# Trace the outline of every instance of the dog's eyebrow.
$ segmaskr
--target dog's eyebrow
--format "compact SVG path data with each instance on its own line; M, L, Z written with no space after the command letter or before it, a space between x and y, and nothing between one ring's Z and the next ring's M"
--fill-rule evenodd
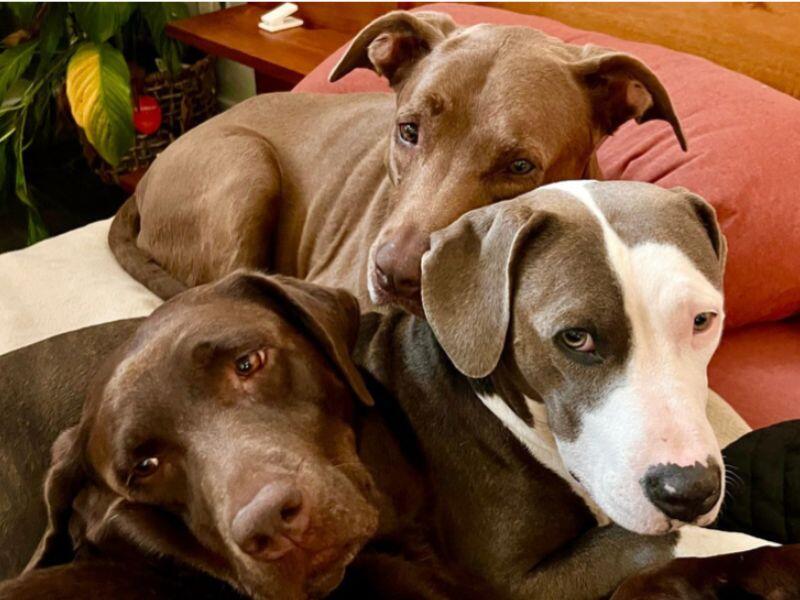
M550 310L537 311L532 317L531 321L534 328L542 338L549 338L566 328L574 328L585 329L596 335L596 324L587 318L585 309L575 303L575 306L559 306Z
M524 137L518 137L501 137L493 143L495 149L495 157L498 162L514 160L521 158L526 158L534 162L537 166L541 167L541 154L537 148Z
M191 349L197 358L204 356L210 358L216 355L253 350L270 344L262 333L247 329L230 329L190 340ZM206 349L198 355L197 350Z
M424 99L424 102L433 117L440 114L452 106L452 102L446 97L439 93L433 92L426 95Z

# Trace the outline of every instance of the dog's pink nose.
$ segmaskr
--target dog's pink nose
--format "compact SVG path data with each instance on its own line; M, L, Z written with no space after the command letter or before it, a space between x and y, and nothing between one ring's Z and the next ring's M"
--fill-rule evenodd
M272 561L281 558L295 546L292 540L302 536L309 524L309 512L304 502L302 493L296 485L287 480L278 480L265 485L234 517L231 527L231 531L234 541L245 553L259 560Z
M430 248L430 236L422 233L415 229L407 227L392 235L387 242L378 247L375 256L376 283L386 293L405 298L415 298L420 292L421 269L420 265L423 254Z

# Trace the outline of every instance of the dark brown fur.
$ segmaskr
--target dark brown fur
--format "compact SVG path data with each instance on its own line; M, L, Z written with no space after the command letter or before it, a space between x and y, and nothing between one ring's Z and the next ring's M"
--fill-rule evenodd
M45 489L47 529L24 575L3 589L22 597L48 593L54 589L87 590L93 584L122 598L141 592L144 597L171 597L179 585L165 586L155 571L139 583L122 578L119 567L102 561L123 561L135 568L187 572L185 592L190 593L196 579L214 579L251 598L296 598L326 595L341 582L346 565L353 563L340 598L352 593L402 598L470 597L474 579L444 565L423 533L429 515L425 476L417 455L406 449L407 424L389 405L367 410L373 399L349 357L359 322L357 303L348 294L285 278L236 273L217 284L190 290L162 306L139 325L134 335L104 359L92 346L98 339L123 340L136 321L112 323L85 330L83 338L66 336L45 342L39 355L49 354L51 361L77 360L82 369L58 370L59 381L49 380L66 408L78 406L86 386L85 372L97 370L79 423L63 432L55 442ZM287 476L299 486L311 516L309 528L293 541L297 548L278 560L247 557L232 534L234 518L266 485ZM257 349L265 350L266 364L251 376L241 377L234 372L235 359ZM158 456L161 468L143 482L131 478L131 467L143 456ZM22 518L43 527L42 517L28 505L14 506L7 520ZM22 553L20 533L3 539L8 554ZM4 357L17 373L29 349ZM54 433L43 433L30 441L52 439ZM67 414L61 426L74 423Z

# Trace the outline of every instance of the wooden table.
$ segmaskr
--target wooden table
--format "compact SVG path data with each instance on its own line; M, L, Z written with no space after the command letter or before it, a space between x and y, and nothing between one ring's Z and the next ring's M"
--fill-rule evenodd
M258 93L290 89L333 52L349 41L357 30L376 16L394 7L394 4L372 3L358 7L337 5L319 6L312 3L302 5L298 14L305 21L304 26L271 34L258 28L260 17L272 7L269 3L243 5L168 23L165 29L168 35L186 44L197 48L211 55L227 58L254 68L256 75L256 89ZM333 13L339 13L338 19Z

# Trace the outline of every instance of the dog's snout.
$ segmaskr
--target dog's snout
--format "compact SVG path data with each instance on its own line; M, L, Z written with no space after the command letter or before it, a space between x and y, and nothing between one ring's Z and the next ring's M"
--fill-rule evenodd
M668 517L688 523L709 512L718 501L721 491L721 469L715 460L709 458L706 465L702 465L698 462L691 466L680 466L673 464L661 464L650 467L642 481L645 492L650 501Z
M377 248L375 256L375 268L377 283L385 293L406 298L413 298L419 294L421 274L421 256L430 248L430 236L412 228L404 228L391 237Z
M256 559L267 561L276 560L288 553L294 546L294 541L304 533L309 523L309 512L301 491L295 484L288 480L278 480L265 485L247 504L235 514L231 527L231 532L234 540L241 550Z

